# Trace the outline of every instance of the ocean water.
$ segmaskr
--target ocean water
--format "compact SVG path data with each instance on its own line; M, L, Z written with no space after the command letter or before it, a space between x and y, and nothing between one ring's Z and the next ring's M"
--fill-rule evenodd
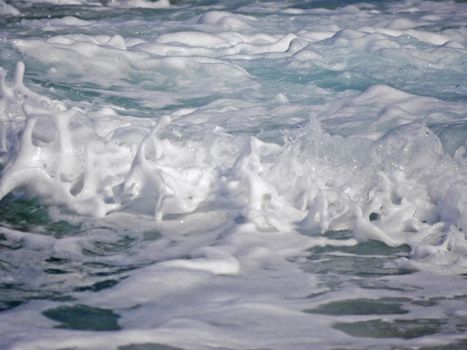
M206 0L0 0L0 349L225 350L448 350L467 349L467 3L463 1L346 1L290 0L286 1Z

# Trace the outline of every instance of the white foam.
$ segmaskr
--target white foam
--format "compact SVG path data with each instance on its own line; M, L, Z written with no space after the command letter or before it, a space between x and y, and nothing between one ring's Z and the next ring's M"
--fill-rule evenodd
M18 16L21 14L19 10L13 6L4 2L3 0L0 0L0 15L17 16Z
M341 158L338 153L354 141L327 135L316 122L305 133L295 136L296 140L283 146L262 142L255 138L230 140L235 147L243 145L224 159L213 159L212 148L222 134L212 133L214 144L164 139L159 136L170 124L170 118L166 117L153 124L152 130L143 131L138 120L126 119L127 127L106 119L94 119L78 109L69 109L33 94L22 85L23 66L19 65L15 87L4 86L4 116L11 115L11 100L18 90L29 97L22 102L21 116L24 127L8 131L21 137L8 151L10 156L0 183L2 197L16 188L26 186L36 194L66 205L82 214L102 216L116 210L152 215L159 221L168 215L194 212L205 200L217 200L219 184L224 186L230 202L241 209L242 215L262 230L289 231L298 226L317 233L330 229L353 228L358 238L382 240L389 245L408 243L415 246L431 232L424 223L435 224L437 217L444 221L447 229L451 224L465 230L467 221L463 214L466 198L447 188L443 191L433 191L434 185L458 172L464 159L452 160L444 155L440 141L430 130L417 122L400 126L370 142L372 156L353 164L352 156ZM385 105L397 104L409 108L418 108L411 95L385 86L375 86L351 99L351 106L368 106L376 100ZM357 171L364 174L364 181L351 184L349 180ZM381 221L371 223L367 220L372 211L382 215ZM443 164L444 174L433 172L433 164ZM360 152L361 141L357 140L355 152ZM452 185L461 188L466 185L460 182ZM286 172L289 182L281 182ZM408 230L419 234L400 234ZM318 142L313 148L308 141ZM192 110L191 119L197 114Z
M105 5L112 7L121 7L126 8L124 7L133 8L145 8L158 9L169 8L171 5L169 0L159 0L155 1L141 0L111 0Z
M84 5L101 7L102 6L114 7L125 8L150 8L155 9L168 8L171 7L170 0L158 0L156 1L144 0L83 0L30 0L29 3L48 3L60 6L67 5Z
M220 28L226 30L238 31L241 30L252 30L251 24L255 20L254 17L234 14L224 11L209 11L200 16L198 20L199 23L206 24Z
M0 346L13 349L114 348L131 344L160 343L190 349L220 348L315 349L442 345L463 338L463 332L452 331L462 319L467 255L467 186L465 94L462 78L465 71L465 5L451 2L403 1L381 5L359 4L332 9L292 9L293 3L218 4L207 7L194 4L145 1L81 1L90 18L25 19L2 35L0 60L5 67L21 56L26 65L19 63L13 80L0 69L0 150L2 170L0 195L7 203L15 195L36 196L47 207L51 222L23 229L0 228L1 243L21 249L1 249L2 283L22 283L20 298L30 301L0 314ZM354 337L334 328L336 323L381 320L392 325L420 319L449 320L443 331L410 339ZM99 332L64 329L41 312L65 305L77 304L113 310L118 316L119 332ZM400 314L376 315L329 315L310 311L333 302L353 299L388 300ZM78 226L69 233L54 233L53 226L63 219ZM167 7L164 11L129 10L132 6Z

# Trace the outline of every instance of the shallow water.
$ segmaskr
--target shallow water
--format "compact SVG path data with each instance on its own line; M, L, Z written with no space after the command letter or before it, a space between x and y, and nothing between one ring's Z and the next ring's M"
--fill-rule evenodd
M349 349L465 349L467 345L467 158L467 3L460 1L242 1L56 0L0 1L0 168L0 349L191 349Z

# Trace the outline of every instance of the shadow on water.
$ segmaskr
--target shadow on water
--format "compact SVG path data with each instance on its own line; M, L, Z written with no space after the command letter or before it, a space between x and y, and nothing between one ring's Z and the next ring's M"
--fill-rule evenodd
M137 232L117 232L111 227L97 221L84 224L77 224L62 220L55 220L49 213L50 208L36 198L31 198L15 193L7 196L0 201L0 277L0 312L10 310L33 300L46 300L64 302L74 301L73 292L96 292L113 287L128 276L129 271L139 268L149 262L133 262L118 257L124 257L139 245L160 240L161 234L156 230ZM77 248L75 256L55 250L54 245L67 240ZM71 309L67 308L53 311L50 317L59 317L66 311L85 314L91 310L81 307ZM36 247L35 236L39 245Z
M331 279L335 280L335 276L339 276L343 279L352 278L367 278L408 274L414 271L401 268L397 265L396 260L402 257L408 257L410 252L410 248L407 244L396 247L391 247L379 241L370 240L370 241L361 242L353 246L338 246L330 245L314 247L308 250L309 254L308 261L303 265L303 269L308 272L319 275L322 279ZM354 237L351 231L343 230L345 231L331 231L324 234L328 239L342 240Z
M60 323L61 324L55 328L71 329L76 330L109 331L121 329L118 323L119 315L111 310L91 307L86 305L78 304L77 305L63 306L56 308L47 310L43 312L43 315L50 319Z
M396 260L409 257L410 247L406 245L391 247L379 241L364 241L351 246L328 245L310 248L307 261L301 266L305 271L316 275L327 291L310 295L309 298L323 298L323 302L312 308L303 310L304 313L331 316L333 328L355 338L407 340L444 334L460 337L467 331L467 319L461 315L453 315L445 317L430 317L430 311L441 308L466 297L436 297L426 298L421 295L410 293L415 287L407 285L407 280L403 279L398 284L397 277L417 272L400 268ZM386 297L372 298L356 296L352 298L326 301L327 293L339 292L347 288L378 289L397 297ZM416 348L420 350L429 350L466 349L466 342L462 341L445 345ZM331 231L324 234L327 238L343 242L353 237L352 231ZM406 350L403 346L387 345L377 349ZM354 320L353 316L365 316L373 319ZM428 316L420 318L420 313ZM350 347L343 349L350 350L354 348Z
M394 338L411 339L438 333L445 322L446 321L434 319L419 319L415 320L397 320L390 322L389 321L377 320L364 321L345 323L336 323L333 327L349 335L356 337L385 338Z
M77 225L61 220L56 221L51 218L48 213L47 207L40 202L37 198L28 198L24 196L11 193L3 198L0 202L0 226L5 226L23 232L30 232L32 231L60 238L72 234L80 233L81 226ZM2 245L2 238L0 234L0 248Z
M407 298L392 298L368 299L360 298L358 299L345 300L330 302L330 303L319 305L316 309L305 310L305 312L337 316L344 315L381 315L404 314L410 312L403 308L403 304L401 302L411 300Z

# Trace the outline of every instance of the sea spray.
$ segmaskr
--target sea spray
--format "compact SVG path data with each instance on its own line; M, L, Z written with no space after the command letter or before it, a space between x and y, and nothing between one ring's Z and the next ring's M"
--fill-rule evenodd
M282 144L261 141L255 137L245 138L212 131L210 143L203 137L182 138L170 131L172 120L168 115L156 121L142 121L146 125L154 124L151 128L144 128L140 119L125 117L117 124L118 115L112 111L104 111L114 118L107 121L105 115L87 115L85 111L43 98L30 92L22 83L24 65L19 62L14 86L3 85L3 99L5 122L9 127L7 134L19 139L8 151L9 159L5 162L0 187L3 196L18 188L26 188L30 194L66 206L80 214L102 216L117 211L153 216L158 221L168 215L192 213L209 200L220 209L233 210L261 230L301 230L312 235L338 229L352 229L358 239L375 239L392 246L408 244L415 248L428 240L436 246L442 245L452 230L466 230L463 210L467 199L460 193L465 193L466 164L463 158L453 158L443 152L440 140L429 128L417 121L394 127L378 138L330 136L316 119L299 131L288 133ZM228 157L213 159L213 146L222 142L237 150ZM437 184L460 178L440 193ZM360 94L361 102L374 94L376 87ZM463 189L453 194L452 186ZM465 244L465 237L456 246ZM17 108L16 115L10 106ZM364 159L357 154L367 154Z

